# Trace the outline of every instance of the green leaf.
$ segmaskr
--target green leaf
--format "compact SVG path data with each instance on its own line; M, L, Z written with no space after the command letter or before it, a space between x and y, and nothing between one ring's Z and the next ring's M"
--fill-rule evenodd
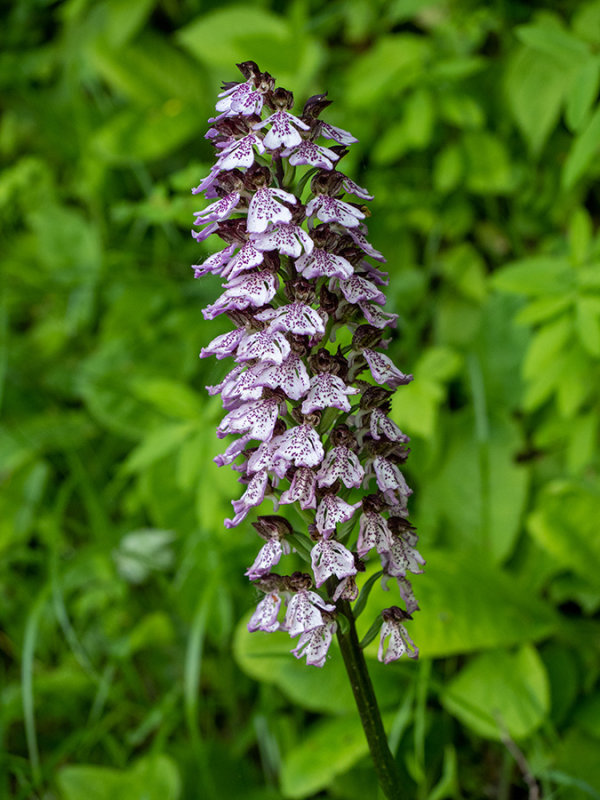
M492 559L500 562L506 559L514 548L519 531L521 515L525 506L529 481L529 468L516 462L516 456L522 446L521 436L517 427L508 419L487 419L483 408L483 419L477 419L470 413L456 414L453 423L446 423L447 440L444 445L444 457L435 474L430 475L426 484L424 503L435 502L439 512L439 518L449 540L455 537L466 546L479 546L486 549Z
M332 643L329 656L323 668L307 666L303 659L297 660L290 652L298 643L285 632L266 633L258 632L251 633L247 630L248 614L239 622L234 635L233 650L236 661L242 670L253 679L276 685L292 701L309 710L336 714L352 712L355 708L355 703L341 655L336 640ZM391 671L377 661L369 669L381 707L388 708L399 702L406 688L397 671Z
M318 722L303 738L302 741L293 747L283 761L281 775L281 790L286 798L303 798L311 796L328 786L336 776L348 770L368 752L368 747L360 721L356 714Z
M57 774L57 784L61 800L177 800L181 795L181 782L177 766L171 758L163 754L147 756L140 759L130 770L120 770L107 767L88 765L78 765L64 766Z
M456 143L451 143L443 148L437 155L434 162L433 171L433 179L435 190L443 194L450 192L457 187L463 178L466 166L464 153L461 147Z
M517 37L528 46L547 55L567 69L572 69L574 64L579 65L585 64L589 61L590 53L588 45L567 31L558 27L540 24L519 26L516 30Z
M132 450L121 467L121 472L126 475L142 471L147 467L177 449L194 431L195 426L190 423L177 423L164 426L150 432L137 447Z
M527 258L513 262L504 267L492 277L492 283L494 287L502 291L526 295L563 293L574 286L575 275L568 261L562 258L541 255Z
M579 299L576 305L575 325L579 339L584 348L592 357L600 357L600 310L597 303L594 298L584 298Z
M466 166L466 184L468 189L477 194L503 194L511 192L515 185L515 181L511 161L504 142L492 133L487 131L468 131L464 133L462 144Z
M534 647L525 644L515 654L499 651L482 654L471 660L449 684L442 694L442 702L446 709L481 737L500 741L508 734L511 738L519 740L530 736L545 721L549 708L549 684L543 663Z
M530 379L535 379L538 374L544 373L557 356L565 347L573 332L573 322L569 314L565 314L558 318L548 323L538 330L533 337L527 350L522 369L524 377Z
M593 114L588 123L573 143L564 165L561 177L562 188L569 191L585 173L591 165L600 147L600 105Z
M600 82L600 60L593 58L583 65L574 77L567 99L565 118L568 126L574 132L578 132L586 121L596 99Z
M527 585L515 582L514 575L504 572L479 550L434 549L429 547L427 551L426 576L412 579L421 609L407 625L410 635L419 646L421 658L434 658L510 646L539 640L551 634L558 622L549 606L532 595ZM398 603L398 592L392 587L387 593L378 585L373 588L365 612L358 621L359 638L366 632L372 619L381 609ZM377 643L373 643L365 652L374 659L377 651ZM365 578L375 566L369 565Z
M517 51L508 65L505 78L505 85L510 109L515 120L529 146L530 151L535 155L539 154L553 129L557 124L565 95L571 84L574 67L567 67L551 54L525 45Z
M588 733L572 726L558 745L555 755L554 768L543 775L547 775L555 783L568 788L568 792L562 794L570 800L600 800L600 763L598 759L598 741L590 737Z
M347 102L352 109L368 107L384 98L396 97L405 89L415 83L423 71L426 58L430 48L428 43L423 37L412 34L400 34L380 37L373 47L356 59L347 74Z
M556 559L566 569L571 568L595 586L600 585L600 538L597 534L597 523L600 516L600 494L595 487L589 487L584 484L564 481L557 481L547 484L537 500L536 507L527 520L527 527L531 536Z

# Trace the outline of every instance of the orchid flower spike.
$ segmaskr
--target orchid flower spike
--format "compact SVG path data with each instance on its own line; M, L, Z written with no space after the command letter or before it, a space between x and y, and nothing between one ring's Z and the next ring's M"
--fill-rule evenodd
M408 438L389 417L392 393L412 380L382 351L390 341L383 336L396 326L397 315L384 310L387 275L367 259L386 260L367 240L365 201L374 198L340 170L354 135L319 119L329 102L324 94L310 98L299 116L293 114L294 97L252 61L238 65L244 80L224 85L208 135L216 149L216 163L193 193L206 195L208 205L196 213L194 238L200 242L217 235L226 245L194 267L195 278L211 273L223 278L223 294L203 311L206 320L225 314L235 327L203 348L200 357L233 358L235 367L209 393L220 394L226 412L216 435L237 437L215 461L239 472L244 492L233 502L234 516L224 522L230 528L243 523L268 498L278 507L296 505L307 525L305 531L295 531L283 515L261 515L252 523L265 542L246 573L262 594L248 627L252 631L287 631L292 638L301 637L291 653L312 665L324 666L342 605L357 600L365 559L375 559L384 579L396 578L406 611L394 606L380 614L379 659L387 663L405 654L415 658L418 652L402 623L418 608L406 573L421 573L424 560L416 549L417 537L407 518L407 501L411 491L402 473ZM292 551L304 553L310 573L276 574Z

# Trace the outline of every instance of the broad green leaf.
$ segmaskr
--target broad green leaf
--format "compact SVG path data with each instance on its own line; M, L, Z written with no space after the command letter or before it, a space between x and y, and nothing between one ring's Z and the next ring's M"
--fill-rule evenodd
M466 184L468 189L477 194L503 194L511 192L515 184L515 179L509 155L503 141L498 137L487 131L466 131L463 137L462 143L466 167Z
M529 533L567 569L572 569L596 586L600 583L600 538L597 534L597 524L600 517L600 494L595 487L566 481L556 481L546 485L537 500L535 510L528 516L527 525Z
M485 262L477 250L468 243L464 243L447 250L440 258L441 269L448 282L466 297L477 302L481 302L485 299L487 292Z
M132 381L132 389L135 396L171 417L185 420L200 421L203 410L203 401L201 397L184 383L164 378L139 378Z
M108 0L106 6L108 17L103 33L107 40L115 47L121 48L127 41L133 37L146 22L158 0L137 0L134 4L127 0Z
M519 39L527 45L549 56L569 70L575 65L582 65L588 62L590 55L590 51L588 45L567 31L558 27L540 24L519 26L515 31Z
M588 354L594 357L600 356L600 311L593 299L584 297L579 300L576 305L575 326L581 343Z
M575 275L569 263L565 259L541 255L527 258L509 263L493 276L492 283L499 290L518 294L529 295L563 293L568 290L574 285Z
M551 700L551 717L554 724L560 724L564 721L578 694L580 687L579 669L577 659L571 647L554 642L550 642L541 650L541 655L548 676Z
M475 98L468 94L463 94L456 92L445 92L441 95L440 102L440 114L444 120L450 124L460 128L471 129L480 129L485 122L485 114L481 106Z
M500 741L507 735L517 740L526 738L542 725L550 708L548 678L543 664L536 650L530 645L523 645L514 655L502 650L481 654L469 662L442 692L442 702L448 711L481 737Z
M431 502L435 502L439 511L439 518L445 532L445 542L455 538L466 547L480 547L488 552L491 559L500 562L506 559L514 548L526 499L529 480L528 466L517 463L516 457L522 446L521 435L513 422L507 419L479 419L464 411L450 424L446 423L447 439L443 447L443 458L436 473L429 476L425 491Z
M153 756L144 756L129 770L120 770L102 766L86 765L74 765L62 767L58 773L57 778L60 800L177 800L181 795L181 782L177 766L171 758L163 754Z
M270 42L274 46L281 46L288 42L290 33L286 20L261 8L252 8L242 5L231 5L202 15L177 32L176 39L199 60L212 67L231 70L237 62L248 60L252 54L251 47L253 40L264 44ZM243 80L236 71L236 80Z
M551 54L527 46L519 49L508 63L505 79L505 87L510 109L517 124L524 136L533 155L538 155L558 121L564 98L571 84L574 67L568 68Z
M234 635L233 649L235 659L242 670L256 680L276 685L290 700L309 710L336 714L353 712L355 703L341 655L336 640L332 643L329 656L323 668L307 666L304 659L297 660L290 652L298 643L285 632L265 633L259 631L251 633L247 630L248 614L239 622ZM369 669L380 705L384 708L388 708L399 702L406 687L403 676L396 671L392 671L376 661Z
M161 105L149 108L142 113L136 109L128 108L112 116L106 124L98 130L91 142L93 152L112 164L125 164L137 161L151 161L165 156L172 151L180 147L195 134L200 135L206 123L199 117L197 108L177 98L171 98Z
M577 475L589 464L593 461L596 455L596 444L600 420L594 410L584 414L579 414L570 423L568 432L567 463L568 470L571 475ZM561 433L564 433L564 424L561 420Z
M164 426L152 431L144 438L140 444L131 451L121 468L122 473L127 475L142 471L147 467L180 447L193 433L196 426L191 423L177 423Z
M380 37L373 47L357 58L349 69L347 77L347 102L351 108L356 109L367 107L384 98L396 97L407 87L414 84L422 73L430 45L423 37L410 34L399 34Z
M518 312L515 317L515 322L524 325L534 325L539 322L543 322L552 318L566 309L572 304L572 298L568 296L553 296L543 297L531 301Z
M434 185L437 191L443 194L450 192L457 187L463 178L466 169L465 156L461 147L455 143L451 143L442 149L435 158L433 170L433 177Z
M588 123L575 140L565 162L561 177L562 186L566 190L571 189L583 176L591 165L600 147L600 105L593 114Z
M285 18L272 13L263 8L235 4L201 15L176 33L176 39L200 61L210 67L219 70L222 78L240 80L241 76L234 68L234 64L252 59L264 70L268 70L278 78L279 85L293 86L296 93L302 91L311 80L322 59L322 50L318 42L306 36L300 29Z
M368 747L358 714L327 720L317 723L289 753L284 759L281 774L281 788L284 796L291 799L309 797L327 787L336 776L348 770L368 752Z
M522 366L524 378L533 379L539 374L544 373L569 341L573 333L573 321L568 313L548 323L542 327L533 335Z
M410 578L421 608L415 615L413 621L407 623L410 635L419 647L421 658L433 658L511 646L543 639L555 629L557 621L551 608L532 594L527 584L515 582L514 576L492 563L489 557L477 550L435 549L430 547L425 551L427 562L425 575ZM386 593L378 583L371 592L366 610L358 621L359 637L363 636L375 615L383 608L399 604L398 590L392 583ZM367 648L368 656L375 657L377 650L377 641ZM378 565L369 566L366 576Z
M571 800L600 800L600 762L598 758L598 741L590 736L587 732L577 727L571 727L557 747L554 764L543 776L551 780L560 787L566 787L569 793L563 792L563 796Z
M594 58L583 64L574 77L567 99L566 110L566 122L570 129L577 133L586 121L596 99L600 82L600 60Z
M210 109L204 98L207 93L204 74L195 61L170 44L166 38L147 32L132 44L125 47L116 47L114 41L106 39L97 45L93 52L94 65L102 77L117 91L130 97L135 105L145 104L157 105L176 98L191 104L201 111Z
M578 265L583 263L588 259L592 243L593 233L593 224L589 212L583 206L576 208L572 215L569 227L569 242L571 254L571 258L574 265Z

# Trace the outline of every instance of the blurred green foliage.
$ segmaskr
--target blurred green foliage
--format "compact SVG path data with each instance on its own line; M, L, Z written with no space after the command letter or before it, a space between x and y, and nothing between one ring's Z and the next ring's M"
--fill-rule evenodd
M31 0L13 3L3 15L0 39L1 160L0 426L0 797L54 800L194 800L327 797L352 800L375 796L373 773L337 650L322 672L294 661L288 636L247 634L244 623L255 596L242 574L258 547L254 533L221 527L237 488L234 476L214 466L219 403L204 391L227 367L195 358L200 347L222 330L201 320L200 308L217 296L214 280L192 281L189 267L210 252L187 235L196 203L188 192L207 172L213 155L203 136L219 84L237 77L233 62L253 58L302 100L327 88L333 101L328 118L359 136L346 171L376 194L370 226L373 242L390 260L390 308L402 314L392 353L418 379L394 398L393 417L414 439L408 473L428 570L414 582L421 606L411 630L423 653L419 664L382 666L372 659L374 679L409 798L523 798L529 771L548 798L600 798L600 564L598 454L600 367L600 1L538 3L453 0L274 0L247 4L190 0ZM369 601L378 609L384 600L377 588Z

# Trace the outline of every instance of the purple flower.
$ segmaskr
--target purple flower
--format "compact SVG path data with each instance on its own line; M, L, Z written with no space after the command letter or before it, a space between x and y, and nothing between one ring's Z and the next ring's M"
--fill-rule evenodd
M261 138L257 133L250 133L241 139L232 141L227 147L223 149L217 163L218 167L222 170L228 171L237 168L250 167L254 163L255 157L254 146L261 155L265 152L265 147Z
M309 126L301 120L288 112L282 110L276 112L260 123L257 123L253 126L255 130L260 129L269 124L271 125L271 129L264 138L264 144L270 151L281 147L289 148L299 144L302 140L301 136L297 129L309 130Z
M384 354L365 348L363 353L374 379L379 383L386 383L392 388L407 384L413 380L413 376L404 374L395 366L390 358Z
M331 449L327 454L321 468L317 474L317 478L319 487L329 487L339 479L347 488L359 488L365 475L365 471L356 455L348 446L340 445Z
M291 652L299 659L306 656L306 664L323 668L327 655L334 634L337 628L337 624L334 620L330 620L324 624L301 634L298 644Z
M257 319L270 322L270 329L276 331L283 331L299 335L323 334L325 329L320 315L308 305L296 302L281 307L277 309L269 309L256 314Z
M281 364L268 365L261 372L256 381L255 385L274 389L280 387L288 397L294 400L299 400L308 392L310 384L306 367L300 357L291 352Z
M316 593L312 591L300 590L289 600L284 626L293 639L301 633L313 630L324 624L321 611L331 612L335 610L335 606L326 602Z
M347 131L324 122L320 122L320 133L323 137L335 140L338 144L348 145L360 141Z
M290 345L284 334L279 331L269 329L265 329L246 337L237 350L237 357L238 361L245 361L255 359L268 364L281 364L290 352Z
M238 204L241 198L240 193L236 191L229 194L213 203L203 210L195 212L196 216L195 225L199 225L209 222L220 221L228 219Z
M380 440L382 435L390 441L405 443L411 440L404 434L396 424L379 409L375 408L371 413L370 422L370 432L373 439Z
M327 494L322 499L318 507L315 522L318 531L324 536L334 533L338 523L342 523L348 521L354 514L357 508L361 506L361 500L351 505L336 495Z
M357 546L358 555L363 558L367 555L370 550L375 547L378 553L388 553L391 545L391 533L388 527L387 522L380 514L372 511L366 511L361 515L358 541Z
M293 217L290 210L274 199L274 195L291 204L296 204L296 197L288 192L278 189L265 187L257 190L250 203L248 213L247 231L254 233L261 233L265 231L269 223L289 223Z
M217 102L216 107L217 111L222 112L222 116L230 116L238 114L246 116L260 113L263 105L263 97L261 93L256 90L250 81L239 84L219 94L222 99Z
M361 301L367 301L371 300L384 305L386 299L384 293L369 281L357 275L353 275L345 280L340 280L339 285L343 295L349 303L357 304Z
M329 103L323 94L309 99L300 118L292 113L293 96L249 60L239 65L244 81L224 84L207 138L215 146L215 165L194 191L212 202L196 214L194 238L200 243L215 233L225 244L193 269L195 277L220 276L223 293L202 312L206 320L225 314L234 327L202 348L201 357L233 358L234 366L217 385L206 387L210 395L220 395L224 413L216 435L235 437L214 462L234 468L244 489L241 497L232 501L234 517L225 521L226 528L238 525L267 498L273 501L274 515L260 515L252 524L265 541L246 574L264 594L248 624L249 631L285 630L300 640L291 652L311 665L323 666L336 628L337 602L353 603L358 598L357 573L374 550L381 562L385 579L395 578L406 612L394 606L383 611L380 656L386 663L407 652L412 658L417 652L402 625L418 605L405 574L421 572L424 560L416 548L417 537L408 519L409 488L398 466L406 461L408 438L388 416L391 393L411 381L383 351L393 342L383 333L396 325L397 315L383 310L388 276L370 261L386 261L368 240L365 207L373 195L339 170L349 145L357 141L351 133L318 119ZM311 572L280 575L273 571L292 547L304 558L310 553ZM276 512L296 503L295 529ZM284 624L278 622L283 597L287 605ZM317 143L319 136L337 143L330 148ZM357 542L351 530L360 519ZM359 377L368 368L373 382ZM295 180L296 166L306 167Z
M278 593L274 592L270 592L260 601L247 626L250 632L254 632L260 630L264 632L273 632L279 629L280 625L277 619L281 605L281 599Z
M338 160L339 156L333 151L327 148L317 145L309 140L305 140L295 147L290 147L282 152L282 157L288 157L289 163L294 166L305 165L329 170L333 168L333 162Z
M224 266L230 259L235 249L235 245L231 245L222 250L213 254L206 259L201 265L195 265L192 267L194 270L194 277L198 278L208 273L221 274Z
M386 612L401 611L395 607L383 611L384 621L381 628L380 637L380 642L378 652L378 660L386 664L398 659L405 654L410 658L417 658L419 652L409 635L406 629L396 617L391 614L386 615ZM390 639L389 640L386 648L386 639Z
M321 538L313 547L311 553L311 563L316 582L316 586L320 587L330 576L334 575L339 579L355 575L357 571L352 553L339 542L334 539Z
M280 498L280 504L289 504L294 502L298 502L301 509L306 510L310 508L316 508L316 476L312 469L305 467L299 467L295 472L289 489L283 492Z
M219 426L217 432L221 438L230 433L247 434L247 438L264 441L272 436L273 430L279 414L279 401L275 398L268 398L246 403L228 413Z
M279 563L283 550L282 543L278 537L272 537L267 542L260 550L253 564L245 573L251 580L255 580L269 574L273 566Z
M329 373L319 373L310 380L310 389L306 398L302 404L302 413L306 415L316 410L331 407L335 407L348 413L351 409L347 396L360 393L358 388L347 386L341 378Z
M307 279L325 277L350 278L353 273L352 265L346 259L341 256L330 253L324 249L314 248L310 254L306 253L298 258L295 263L296 268L300 274Z
M239 344L246 334L243 329L234 329L234 330L216 337L206 348L202 348L200 355L201 359L210 356L215 356L220 359L233 355Z
M320 464L324 455L323 445L317 431L311 426L307 424L302 424L287 430L281 437L276 457L283 458L297 466L313 467Z
M314 244L310 236L301 228L297 225L293 224L280 223L273 226L264 232L253 235L254 246L259 250L266 251L276 250L283 255L287 255L291 257L296 258L300 256L303 249L307 253L312 252Z
M309 216L316 214L319 220L323 222L336 222L348 228L359 227L360 220L365 218L365 214L355 207L345 202L324 194L320 194L313 198L306 206L306 215Z

